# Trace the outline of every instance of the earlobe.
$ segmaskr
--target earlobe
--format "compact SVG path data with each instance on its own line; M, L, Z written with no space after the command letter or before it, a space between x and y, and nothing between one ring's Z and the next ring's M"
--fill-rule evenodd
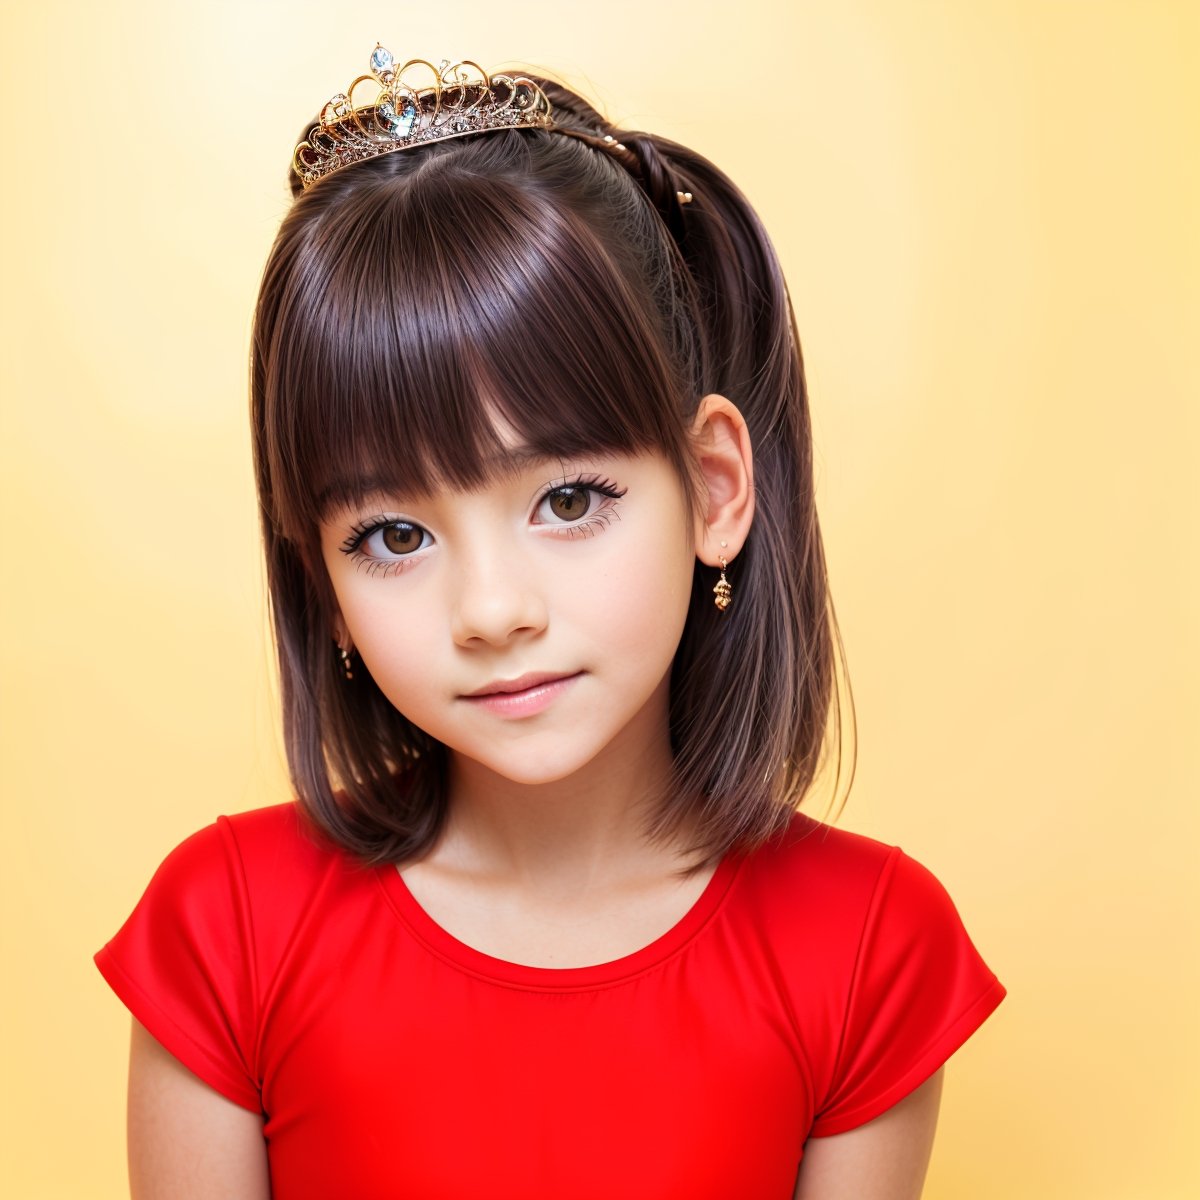
M332 637L341 650L353 650L353 645L349 632L340 610L334 613L332 624Z
M353 680L353 659L355 648L350 634L340 610L335 612L332 624L332 634L343 675L346 680Z
M708 565L719 566L721 558L732 561L746 540L754 515L753 459L749 433L745 421L737 407L724 396L713 392L701 400L691 428L693 451L705 489L696 514L695 529L695 555Z

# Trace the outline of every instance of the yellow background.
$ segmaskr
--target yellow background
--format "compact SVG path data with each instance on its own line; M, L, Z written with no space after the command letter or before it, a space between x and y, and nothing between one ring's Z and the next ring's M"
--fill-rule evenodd
M17 1197L124 1196L123 1092L128 1018L91 963L171 846L216 815L286 799L267 654L246 423L248 327L260 269L287 202L284 176L299 126L362 69L377 38L400 54L548 66L593 95L616 122L672 135L707 153L747 190L776 241L794 295L811 383L823 521L859 715L858 777L840 824L901 845L945 881L982 953L1011 990L1005 1005L952 1060L926 1197L1164 1200L1200 1195L1197 1161L1197 610L1197 334L1200 329L1200 26L1197 3L1024 0L856 0L569 4L407 4L51 2L4 9L3 617L2 1194Z

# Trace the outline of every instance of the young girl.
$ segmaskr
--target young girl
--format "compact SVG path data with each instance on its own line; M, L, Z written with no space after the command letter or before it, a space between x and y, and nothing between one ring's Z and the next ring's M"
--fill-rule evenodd
M255 318L252 371L254 449L294 802L218 819L173 850L96 964L134 1016L129 1095L130 1167L135 1197L613 1199L917 1198L932 1145L944 1062L1004 997L935 877L901 851L798 814L836 717L835 627L814 500L808 407L791 305L777 259L756 215L730 180L702 156L655 135L614 130L584 100L550 80L487 74L475 64L398 63L380 46L349 93L332 99L294 153L293 203L268 259Z

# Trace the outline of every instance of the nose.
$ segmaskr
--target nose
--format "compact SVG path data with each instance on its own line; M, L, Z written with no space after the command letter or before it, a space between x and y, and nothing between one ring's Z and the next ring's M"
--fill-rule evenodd
M451 619L452 635L457 645L467 646L477 642L502 647L516 636L536 634L545 628L548 615L544 596L536 573L509 544L502 546L481 541L461 549L451 573Z

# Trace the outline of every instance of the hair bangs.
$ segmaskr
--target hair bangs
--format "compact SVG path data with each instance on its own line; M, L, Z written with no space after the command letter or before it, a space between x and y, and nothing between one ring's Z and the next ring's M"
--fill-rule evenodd
M599 450L630 452L659 449L685 478L688 462L678 419L686 402L664 346L658 317L583 218L550 203L534 212L538 196L508 181L435 167L401 186L364 189L320 224L282 300L276 327L290 330L286 344L273 344L268 374L269 456L280 525L286 536L302 541L329 512L379 491L418 496L443 486L469 490L503 474L528 457L568 457Z

